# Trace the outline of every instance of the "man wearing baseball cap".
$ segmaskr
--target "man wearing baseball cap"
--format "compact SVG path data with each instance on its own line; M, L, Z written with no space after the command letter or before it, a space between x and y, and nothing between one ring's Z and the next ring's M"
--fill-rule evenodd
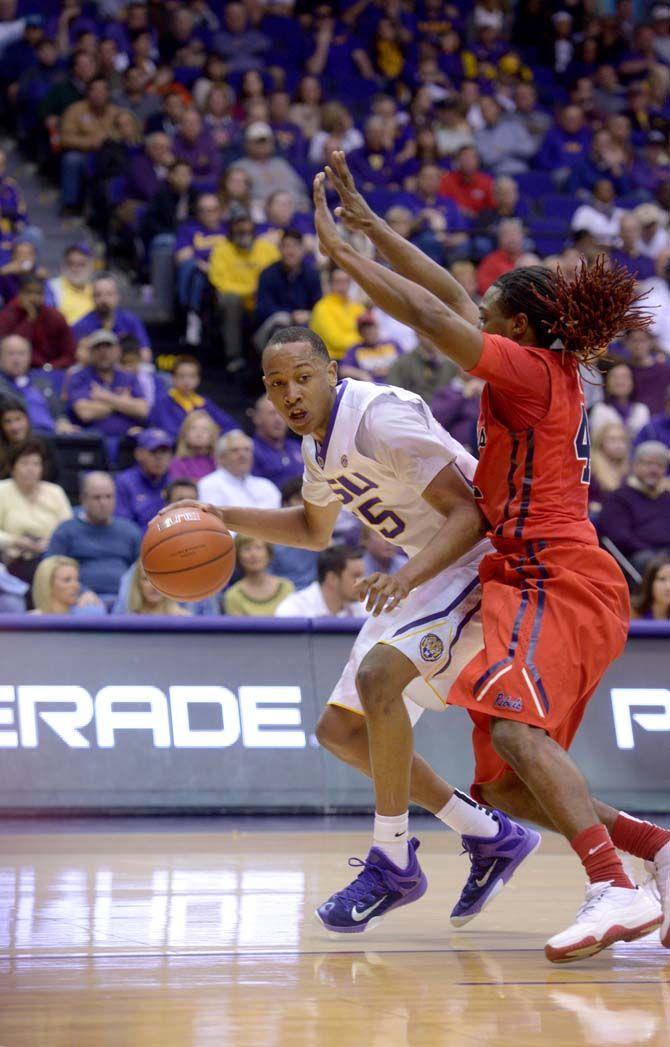
M68 410L72 421L85 429L100 432L105 438L111 460L116 460L120 440L136 425L142 425L148 417L149 407L136 376L119 368L120 348L118 338L112 331L98 330L88 337L87 344L90 355L90 364L73 374L70 379L67 392Z
M263 121L254 121L246 129L244 139L244 157L235 163L235 167L240 167L248 173L251 181L251 199L264 207L270 195L280 190L289 192L297 202L299 210L307 210L309 203L306 188L302 179L284 157L276 155L274 135L271 126Z
M116 475L117 503L117 515L133 521L143 529L165 504L163 492L173 455L173 444L170 436L162 429L150 428L142 432L138 438L135 453L136 464Z

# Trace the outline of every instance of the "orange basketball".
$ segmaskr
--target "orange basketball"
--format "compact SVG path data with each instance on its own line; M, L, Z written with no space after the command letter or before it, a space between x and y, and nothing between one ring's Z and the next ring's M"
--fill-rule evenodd
M235 567L235 548L231 534L215 514L193 507L177 508L159 517L149 525L143 539L140 552L142 566L151 583L164 595L179 601L198 601L214 594L228 583Z

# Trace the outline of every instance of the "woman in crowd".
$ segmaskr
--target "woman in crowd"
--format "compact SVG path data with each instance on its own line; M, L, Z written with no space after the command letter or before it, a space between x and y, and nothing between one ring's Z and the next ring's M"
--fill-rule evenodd
M161 594L153 585L147 577L139 560L134 569L129 593L126 613L144 615L189 616L189 612L183 608L174 600Z
M9 475L7 471L7 456L11 447L26 440L30 434L31 425L28 413L23 404L17 400L8 398L0 401L0 478L4 479Z
M589 507L591 512L599 512L605 495L619 488L626 478L630 467L630 438L623 423L619 420L606 422L597 429L592 438L591 451L591 472L589 490Z
M168 474L169 481L186 478L196 481L214 471L217 467L214 455L216 442L221 430L205 410L193 410L184 420L178 434L175 456Z
M104 605L97 595L91 591L82 591L79 576L79 567L77 561L67 556L54 555L47 557L40 562L35 572L32 587L32 598L35 614L82 615L102 615L106 613Z
M232 115L234 100L234 95L230 87L224 84L213 84L209 91L204 108L204 125L210 132L218 148L223 149L228 148L232 143L239 126Z
M252 205L251 196L251 180L245 169L238 166L230 165L218 183L218 197L221 207L223 221L229 221L232 205L237 204L246 210L253 213L254 222L262 220L262 215L259 216L259 210Z
M57 485L43 480L46 456L42 441L32 438L11 447L7 457L8 479L0 480L0 551L11 573L27 582L31 583L39 560L46 549L53 532L60 523L72 517L72 509L63 489Z
M271 546L266 542L238 534L235 539L237 561L242 572L242 578L224 593L224 609L226 614L236 616L272 616L280 602L294 590L293 583L284 578L280 578L272 574L269 569L272 552Z
M649 562L638 590L632 600L633 614L637 619L658 620L670 620L670 559L666 556L660 556Z
M290 120L299 126L309 141L321 127L321 113L322 89L320 81L317 77L306 75L300 81L296 91L294 104L290 107L289 116Z
M633 440L641 428L649 421L650 415L649 409L643 404L633 400L634 384L632 369L625 363L617 363L608 370L604 378L604 401L593 405L590 416L590 430L593 438L599 429L607 422L622 422L631 440Z

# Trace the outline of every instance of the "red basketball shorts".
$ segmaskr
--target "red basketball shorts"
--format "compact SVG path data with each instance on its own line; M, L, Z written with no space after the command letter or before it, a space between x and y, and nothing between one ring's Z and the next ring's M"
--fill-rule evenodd
M629 592L624 578L613 557L596 546L551 542L510 542L502 541L496 552L485 557L480 564L484 648L462 669L449 694L447 703L467 708L474 723L473 742L476 765L473 795L477 796L477 788L511 770L493 748L490 733L492 718L511 719L543 729L563 748L568 749L579 726L587 704L603 674L624 649L630 616Z

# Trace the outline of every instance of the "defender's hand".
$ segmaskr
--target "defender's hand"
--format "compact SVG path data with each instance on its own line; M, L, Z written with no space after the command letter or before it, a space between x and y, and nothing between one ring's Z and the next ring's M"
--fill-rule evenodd
M369 229L377 217L357 188L349 168L343 151L337 150L332 153L332 166L327 165L325 170L331 184L340 197L341 205L336 208L335 215L342 220L348 229L354 231L359 230L365 232Z
M323 172L319 172L315 177L313 185L313 195L315 210L315 226L321 251L335 261L338 253L343 246L340 235L326 201L325 190L325 176Z

